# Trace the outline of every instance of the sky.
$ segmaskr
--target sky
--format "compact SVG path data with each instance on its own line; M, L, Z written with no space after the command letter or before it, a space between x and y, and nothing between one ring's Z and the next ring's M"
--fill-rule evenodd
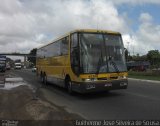
M66 33L75 29L98 29L109 30L121 32L125 47L129 50L131 55L139 53L141 55L146 54L149 50L153 50L155 49L160 50L160 0L0 0L1 4L0 5L0 53L5 52L16 52L27 53L34 48L37 48L48 43L49 42Z

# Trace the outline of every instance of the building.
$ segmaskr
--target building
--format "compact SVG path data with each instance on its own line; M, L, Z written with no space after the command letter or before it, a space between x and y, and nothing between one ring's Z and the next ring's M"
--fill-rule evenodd
M139 71L146 71L146 68L147 70L150 66L150 62L148 61L130 61L128 62L127 63L127 68L128 70Z

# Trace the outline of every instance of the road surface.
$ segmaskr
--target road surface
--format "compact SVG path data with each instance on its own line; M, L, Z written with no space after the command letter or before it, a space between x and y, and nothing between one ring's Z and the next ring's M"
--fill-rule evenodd
M37 80L36 75L35 73L31 72L31 70L18 70L14 71L14 70L10 72L12 72L17 75L23 78L24 80L43 91L45 99L46 97L48 101L49 101L57 105L62 107L68 111L72 113L75 113L80 115L86 119L95 120L103 119L108 120L113 120L117 119L119 120L123 119L127 120L130 119L134 120L149 119L153 119L160 120L160 84L148 82L141 82L137 81L129 80L129 86L127 90L119 90L111 91L108 93L106 92L98 93L83 95L78 94L74 94L74 96L69 95L65 90L56 86L54 86L50 84L46 86L41 87L41 83Z

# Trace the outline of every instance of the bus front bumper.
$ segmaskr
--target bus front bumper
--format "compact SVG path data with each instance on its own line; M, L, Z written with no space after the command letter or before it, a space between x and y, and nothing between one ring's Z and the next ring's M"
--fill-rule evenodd
M96 82L98 81L94 82L95 81L91 82L72 82L72 90L76 92L83 93L95 92L102 91L114 90L123 89L127 89L128 84L128 80L126 79L121 79L123 80L119 80L105 81L100 81Z

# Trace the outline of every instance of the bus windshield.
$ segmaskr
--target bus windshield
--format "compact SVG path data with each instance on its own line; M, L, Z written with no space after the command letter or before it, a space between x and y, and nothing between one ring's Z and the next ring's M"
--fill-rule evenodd
M121 35L111 34L93 33L80 33L80 43L79 41L80 49L80 69L81 73L98 73L117 72L122 72L127 71L125 63L124 49L122 40Z

